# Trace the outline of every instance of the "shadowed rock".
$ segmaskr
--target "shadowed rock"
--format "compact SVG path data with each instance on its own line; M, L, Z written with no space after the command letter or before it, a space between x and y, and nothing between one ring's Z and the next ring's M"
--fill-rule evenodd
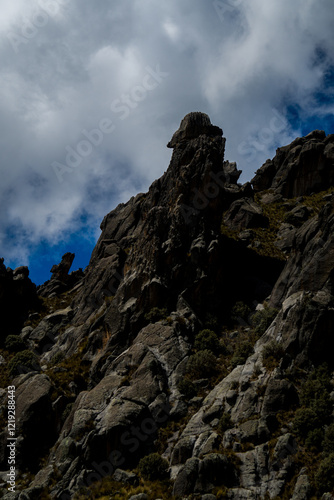
M271 189L287 198L291 198L325 190L334 184L334 134L326 136L324 131L316 130L304 137L295 139L291 144L277 149L276 156L271 160L267 160L265 164L257 171L255 177L251 180L255 192Z
M185 116L182 120L179 128L174 134L171 140L166 147L173 148L179 144L190 139L193 139L201 135L216 136L222 136L223 132L221 128L212 125L209 117L207 114L200 112L191 112Z
M48 297L54 294L60 294L72 288L83 278L84 274L82 269L69 273L69 272L76 254L68 252L63 255L61 262L59 264L53 265L50 271L52 275L51 279L39 287L38 288L38 292L40 296L44 297Z
M68 274L75 254L68 253L52 269L52 279L38 290L59 310L49 310L20 335L38 355L42 373L32 373L17 381L17 428L29 438L18 447L21 468L33 447L33 470L37 472L39 461L48 454L46 464L25 494L34 499L46 491L52 499L71 498L94 478L109 476L126 486L138 482L132 472L142 456L157 452L169 461L175 497L197 494L208 500L221 487L231 500L275 498L305 498L309 490L308 479L299 458L295 462L296 444L291 433L295 411L302 401L300 390L316 365L326 362L333 371L334 287L334 199L328 192L308 197L304 195L333 186L333 137L317 131L283 148L257 172L252 184L239 185L237 165L224 160L225 142L221 128L213 126L207 114L197 112L186 115L168 145L174 150L168 170L144 192L117 206L102 220L100 236L85 272ZM223 339L220 348L214 348L220 370L212 377L200 370L189 378L189 363L199 335L210 328ZM0 296L6 284L14 288L29 283L28 269L22 266L14 271L6 268L0 258ZM5 467L6 435L0 432L0 455ZM328 414L328 425L333 421L329 393ZM5 407L6 391L0 391L0 404ZM71 308L61 303L70 297ZM5 352L0 363L9 362ZM58 299L63 290L69 292Z
M71 267L76 254L68 252L64 254L60 263L52 267L50 272L53 273L53 274L51 279L56 279L62 281L66 281L68 274L69 270Z

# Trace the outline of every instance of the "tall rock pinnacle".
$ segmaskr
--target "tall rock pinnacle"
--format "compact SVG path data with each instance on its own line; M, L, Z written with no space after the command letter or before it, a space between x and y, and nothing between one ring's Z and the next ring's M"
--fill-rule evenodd
M200 112L191 112L185 116L182 120L179 128L174 134L171 140L168 144L167 147L173 148L180 143L189 139L192 139L204 134L210 136L222 136L223 132L221 128L212 125L209 117L207 114Z

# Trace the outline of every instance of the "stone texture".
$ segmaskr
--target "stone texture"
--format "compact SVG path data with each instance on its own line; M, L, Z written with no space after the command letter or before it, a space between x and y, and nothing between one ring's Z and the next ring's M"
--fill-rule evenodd
M177 497L181 497L188 494L193 492L197 479L200 460L197 458L190 458L185 464L179 473L175 481L173 491L173 495Z
M311 218L298 229L294 236L294 250L293 254L286 264L279 279L278 279L271 296L271 304L277 307L287 297L300 290L317 291L325 287L330 290L333 290L333 268L334 244L333 234L334 216L334 198L332 197L330 202L326 204L320 212L319 216Z
M25 320L28 318L29 309L37 308L39 303L36 291L36 287L29 278L29 269L25 266L17 267L14 272L9 268L5 267L3 257L0 261L0 316L1 324L0 345L3 344L6 336L12 334L18 334L22 328Z
M185 141L199 137L200 135L217 136L222 135L223 131L218 127L212 125L209 116L203 113L199 112L191 112L185 116L182 120L179 128L174 134L172 138L167 147L173 148L181 143Z
M256 192L269 189L274 189L276 194L280 194L287 198L293 198L299 196L306 195L327 189L334 184L334 171L333 167L334 155L334 134L326 136L325 131L314 131L305 137L298 138L289 145L278 149L273 160L269 160L257 171L255 176L251 181Z
M310 209L304 196L333 186L333 137L317 131L283 148L258 171L253 183L237 184L240 173L235 163L224 160L225 139L220 128L212 125L208 116L201 113L191 113L184 118L169 144L173 151L170 164L164 175L153 183L147 193L141 193L107 213L101 224L101 234L86 270L68 274L75 254L65 254L61 262L52 268L53 277L36 291L54 308L46 311L33 305L30 318L33 327L24 325L31 304L27 298L38 299L27 268L7 269L0 258L0 319L13 326L40 357L42 373L30 373L16 377L19 439L17 447L19 468L28 463L36 478L25 493L37 497L45 486L52 498L72 498L82 486L89 497L88 480L93 475L109 475L126 487L139 481L134 471L141 457L158 450L170 465L170 475L176 497L214 498L212 491L226 488L229 499L259 499L285 497L287 484L298 474L293 493L295 499L309 496L309 475L295 463L297 446L291 430L294 409L298 408L300 387L314 366L326 361L332 370L334 312L333 289L333 195L327 194L318 202L323 207ZM194 352L194 338L204 328L211 328L224 339L225 349L219 360L225 367L215 380L204 376L195 383L197 395L190 400L181 395L179 383L184 379L189 358ZM241 325L232 317L233 306L241 300L258 313L266 314L268 304L279 309L276 318L260 336L251 355L234 368L226 363L244 338L255 340L250 317ZM275 245L285 253L279 257L262 255L253 240L255 234L267 235L274 255ZM262 350L274 342L283 347L283 354L268 367ZM287 213L275 225L263 215L278 208ZM0 461L5 467L6 435L3 430L0 434ZM231 427L223 431L219 420L228 413ZM6 369L9 354L3 351L2 371ZM48 464L40 470L38 464L46 455ZM4 390L0 395L0 405L5 406ZM296 384L292 373L298 373L301 378ZM55 485L54 469L61 475ZM3 335L14 332L5 328Z
M224 222L229 226L237 230L247 229L259 227L268 227L268 219L263 214L262 208L256 203L251 199L247 198L243 198L234 202L233 202L224 217Z
M311 491L312 491L310 482L307 474L300 474L297 480L291 500L306 500L310 498L311 496Z
M76 284L80 282L84 276L82 269L69 273L69 272L76 254L68 252L63 255L61 262L58 264L53 265L50 271L52 274L52 278L42 285L38 287L38 292L40 296L44 297L48 297L63 293L73 288Z
M113 480L122 483L136 486L139 482L138 476L136 474L120 469L116 469L113 475Z
M28 463L33 470L37 466L40 456L47 451L50 445L54 443L56 435L55 422L51 401L52 387L51 381L46 375L42 374L35 375L31 374L23 375L23 382L16 388L16 432L18 436L24 437L17 447L17 463L21 466Z

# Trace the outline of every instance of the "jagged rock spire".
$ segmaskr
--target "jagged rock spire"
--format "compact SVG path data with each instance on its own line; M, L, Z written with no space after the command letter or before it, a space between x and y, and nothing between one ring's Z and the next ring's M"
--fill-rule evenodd
M209 117L207 114L200 112L191 112L185 116L182 120L179 128L173 135L172 139L167 145L167 147L173 148L177 146L178 144L187 140L195 138L201 135L218 136L222 136L223 132L221 128L212 125Z

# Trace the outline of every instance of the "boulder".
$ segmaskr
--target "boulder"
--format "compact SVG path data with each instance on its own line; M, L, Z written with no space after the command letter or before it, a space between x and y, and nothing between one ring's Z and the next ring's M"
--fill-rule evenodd
M53 389L50 378L43 374L29 374L22 377L23 382L20 385L16 382L17 387L16 392L16 434L24 438L17 447L17 462L18 466L26 466L28 463L32 470L35 470L40 460L48 450L50 446L54 443L56 435L56 424L52 408L52 402L51 398Z
M112 477L114 481L130 485L136 486L139 484L139 480L137 475L133 473L120 469L116 469Z
M13 271L13 279L16 280L23 280L29 277L29 270L27 266L20 266Z
M193 492L197 479L200 460L197 458L189 458L181 470L178 474L175 481L173 489L173 495L176 497L182 497Z
M306 500L310 498L312 490L310 482L307 474L305 473L308 472L304 469L302 474L301 472L299 476L298 476L291 500Z
M263 211L261 207L253 200L248 198L242 198L232 203L228 211L224 216L224 221L227 225L233 229L240 231L244 229L247 229L259 227L267 227L269 222L267 217L263 215Z
M23 335L30 340L34 342L36 348L39 352L41 354L51 349L56 342L56 338L61 328L67 326L73 316L73 311L70 306L65 309L59 310L43 318L36 328L34 329L28 334L26 329Z

